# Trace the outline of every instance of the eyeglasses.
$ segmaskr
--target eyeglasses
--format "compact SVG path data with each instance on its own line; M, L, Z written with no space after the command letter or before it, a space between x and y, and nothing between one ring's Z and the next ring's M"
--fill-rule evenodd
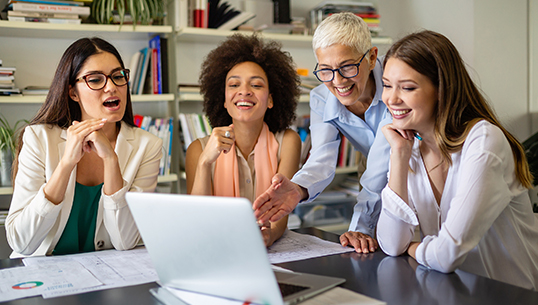
M106 85L109 78L117 86L124 86L128 84L130 69L124 69L113 72L109 76L102 73L94 73L88 74L79 78L74 81L77 82L84 80L88 87L93 90L99 90L103 89Z
M331 82L334 78L335 74L334 74L337 70L341 76L345 78L353 78L359 74L359 67L364 57L368 54L370 50L368 50L360 59L359 63L355 64L351 64L342 66L336 69L322 69L313 71L314 74L319 81L324 82ZM317 63L315 69L317 69L318 65Z

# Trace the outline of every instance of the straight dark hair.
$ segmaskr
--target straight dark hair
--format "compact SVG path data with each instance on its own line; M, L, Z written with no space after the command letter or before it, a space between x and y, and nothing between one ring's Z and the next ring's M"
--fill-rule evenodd
M31 121L29 125L43 124L54 125L65 129L72 125L73 121L80 121L82 117L81 109L79 104L71 99L69 95L70 88L75 85L77 76L83 66L89 57L93 55L106 52L115 56L120 64L122 69L126 69L124 63L117 49L110 43L98 37L81 38L70 45L64 53L61 58L53 79L48 93L45 102ZM131 99L130 91L128 86L127 93L126 108L122 121L131 126L135 127ZM14 159L13 168L13 182L17 172L18 162L18 155L23 145L24 128L19 134L17 151ZM117 122L119 127L121 122Z

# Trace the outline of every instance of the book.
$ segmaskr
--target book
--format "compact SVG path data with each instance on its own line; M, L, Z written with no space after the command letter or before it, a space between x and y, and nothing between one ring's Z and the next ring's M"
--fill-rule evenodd
M149 49L150 48L146 47L142 49L141 50L141 65L138 70L138 82L135 94L142 94L144 86L146 80L146 76L149 64L150 58L150 54Z
M177 9L175 10L174 21L175 29L177 30L188 27L189 25L189 0L176 0Z
M16 70L16 68L14 67L1 67L0 65L0 74L13 74Z
M183 137L183 150L186 151L188 147L191 143L193 140L191 136L189 127L188 126L188 121L187 117L185 113L179 113L179 116L178 116L180 124L181 129L180 129L182 137Z
M166 168L165 175L169 175L170 173L171 164L172 152L173 132L174 128L173 127L173 119L171 116L169 119L169 128L168 147L168 156Z
M11 0L7 2L9 3L7 4L16 3L35 3L40 4L59 5L82 6L84 6L84 3L79 1L74 1L54 0Z
M240 14L240 11L235 9L227 2L220 3L220 0L209 0L208 26L208 28L217 28L234 17Z
M169 85L169 70L168 47L168 39L164 37L160 36L160 47L161 51L160 56L161 62L161 82L160 80L161 88L161 93L168 93L170 92Z
M161 44L161 39L160 35L155 35L149 42L149 46L153 51L153 60L152 65L153 71L152 75L153 93L156 94L163 94L162 85L162 58L161 53L162 55Z
M158 57L158 53L157 49L153 48L151 48L152 54L150 64L151 62L151 89L150 93L157 94L159 94L159 71L158 73L159 68Z
M41 12L57 13L74 14L79 15L83 17L86 17L90 15L90 6L80 6L58 5L50 5L44 4L28 3L18 2L14 3L8 5L8 10L20 11Z
M138 127L140 128L142 126L142 122L144 118L143 116L139 114L135 114L133 118L134 120L134 124Z
M231 19L220 26L217 28L220 30L232 30L245 23L255 17L255 14L250 12L241 12L241 13L237 15Z
M138 69L141 53L142 52L138 51L131 56L130 62L128 68L130 71L129 87L130 87L131 94L135 94L135 88L136 88L135 84L137 84Z
M7 14L9 16L27 17L46 18L55 18L74 19L78 19L79 17L78 15L74 14L55 13L41 12L35 12L15 11L8 11Z
M16 88L0 88L0 95L12 95L21 94L20 89Z
M202 28L207 28L208 26L208 0L194 0L194 6L192 12L193 23L193 27Z
M28 86L24 88L23 87L22 94L25 95L47 95L49 90L49 87L47 86Z
M36 17L26 17L12 16L8 16L8 20L10 21L19 22L42 22L46 23L63 24L81 24L81 19L74 19L58 18Z

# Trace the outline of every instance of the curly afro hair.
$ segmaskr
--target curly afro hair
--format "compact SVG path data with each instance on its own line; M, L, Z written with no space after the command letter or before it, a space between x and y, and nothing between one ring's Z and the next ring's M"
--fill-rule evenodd
M271 132L275 133L284 130L292 124L296 117L295 113L300 92L300 78L297 74L293 60L289 53L281 50L281 44L274 41L265 42L256 35L247 36L240 34L233 34L208 54L203 62L199 79L201 87L200 91L204 97L203 109L213 127L226 126L232 124L232 119L225 108L225 86L227 73L237 64L249 61L258 64L266 73L269 84L269 91L273 99L273 107L266 111L264 120Z

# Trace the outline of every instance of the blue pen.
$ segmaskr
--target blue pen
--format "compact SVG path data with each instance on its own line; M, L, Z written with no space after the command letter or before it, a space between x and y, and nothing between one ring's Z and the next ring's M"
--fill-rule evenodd
M422 137L421 138L419 134L415 132L414 135L419 141L422 141L423 140Z

